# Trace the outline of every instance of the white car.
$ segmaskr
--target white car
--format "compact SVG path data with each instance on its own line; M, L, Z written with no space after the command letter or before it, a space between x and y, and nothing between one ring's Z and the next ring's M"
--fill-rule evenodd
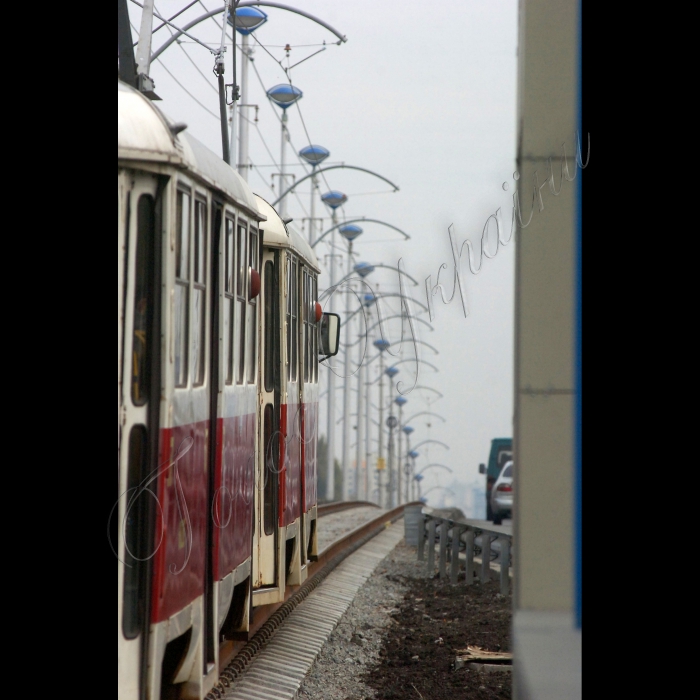
M504 466L498 478L494 484L491 494L491 506L493 514L493 523L498 525L502 524L503 518L507 516L512 518L513 500L513 461L509 461Z

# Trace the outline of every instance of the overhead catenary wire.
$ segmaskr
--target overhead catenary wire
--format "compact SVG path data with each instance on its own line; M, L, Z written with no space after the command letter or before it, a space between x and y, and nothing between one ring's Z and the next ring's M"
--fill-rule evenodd
M182 84L165 65L160 56L155 60L157 60L163 68L177 84L181 88L186 92L189 97L193 99L196 103L219 122L220 122L220 117L211 111ZM138 32L132 22L130 22L131 27L138 37Z
M163 62L161 57L159 57L155 60L157 60L163 68L178 85L202 108L219 122L220 122L220 116L214 113L209 109L193 95L189 91L168 69Z
M180 49L185 55L189 61L203 78L208 86L216 93L218 94L218 89L213 85L211 83L209 79L201 70L196 63L187 52L180 41L176 39L176 43ZM168 30L173 37L174 33L170 26L163 24ZM195 2L191 3L188 7L198 1L199 0L195 0ZM158 10L157 8L154 3L154 9Z

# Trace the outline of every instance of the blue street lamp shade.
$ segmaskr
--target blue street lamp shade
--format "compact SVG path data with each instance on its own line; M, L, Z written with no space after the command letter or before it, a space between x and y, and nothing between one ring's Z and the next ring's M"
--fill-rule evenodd
M236 31L243 35L248 35L261 26L267 21L268 17L266 13L254 7L240 7L235 10L236 20ZM233 25L229 11L228 21L229 25Z
M370 274L375 270L374 266L365 262L361 262L354 266L354 271L358 274L363 278L367 277Z
M346 203L348 199L347 195L344 194L338 191L331 191L321 196L321 198L324 203L332 209L334 210Z
M403 428L403 432L407 435L411 435L415 430L412 426L406 426Z
M386 350L390 347L390 343L387 341L383 339L379 339L375 341L374 342L374 346L382 352Z
M398 406L402 407L408 403L408 400L404 397L400 396L395 399L395 402Z
M286 109L303 96L302 91L292 85L286 84L281 84L267 90L267 95L270 100L283 109Z
M330 152L326 149L320 146L314 145L310 145L301 150L299 154L306 162L313 166L317 166L330 156Z
M388 376L393 379L400 371L400 370L395 367L390 367L385 370L385 374Z
M377 302L376 297L372 294L368 294L364 295L364 305L369 308L371 306Z
M408 453L408 455L413 459L417 459L420 455L420 453L414 450Z
M351 224L342 226L339 230L340 234L350 242L354 241L358 237L363 233L363 229L357 225Z
M420 482L425 479L424 475L420 474L418 474L414 476L415 481Z

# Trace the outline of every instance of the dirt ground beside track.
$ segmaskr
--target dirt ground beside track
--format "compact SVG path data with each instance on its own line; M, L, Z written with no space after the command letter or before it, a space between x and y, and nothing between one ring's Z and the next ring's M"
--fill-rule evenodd
M435 578L416 578L386 573L387 578L409 587L398 612L392 615L393 621L380 654L380 664L368 670L361 680L375 690L377 700L506 700L512 697L512 672L488 673L454 668L457 651L473 645L494 652L511 652L512 595L501 596L499 583L495 580L483 585L476 580L473 586L466 586L463 573L457 586Z

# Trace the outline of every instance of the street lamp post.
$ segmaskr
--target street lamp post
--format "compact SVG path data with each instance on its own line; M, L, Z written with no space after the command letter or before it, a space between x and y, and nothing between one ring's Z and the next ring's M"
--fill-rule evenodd
M242 54L240 84L241 96L240 110L238 171L244 180L248 181L249 157L249 121L243 117L242 109L252 107L248 102L248 67L254 49L249 44L249 36L266 22L268 18L267 14L255 7L246 6L235 8L235 29L241 36L241 50ZM235 151L235 102L230 106L231 114L231 123L230 148L231 160ZM229 12L229 24L233 25L232 19Z
M351 488L350 480L353 473L350 467L350 406L351 396L350 392L351 382L351 353L350 349L351 339L351 323L345 323L345 355L344 388L343 440L343 475L344 479L343 490L343 501L349 500ZM340 232L348 242L348 274L352 273L353 266L352 262L353 242L362 233L362 229L357 226L347 230L341 227ZM345 319L350 316L351 310L352 296L351 292L352 288L351 282L347 282ZM359 490L358 478L359 474L357 464L353 491L357 494ZM364 277L372 271L362 267L363 271L358 273Z
M398 478L397 489L397 505L401 505L403 499L402 488L403 457L402 442L403 431L399 430L398 439L398 465L397 474ZM403 416L403 407L409 402L404 396L400 396L395 399L396 404L399 408L399 426L402 426Z
M358 386L361 393L363 387L366 387L365 404L365 438L366 442L365 451L365 499L370 500L370 478L371 448L370 425L371 387L370 383L366 381L367 369L364 361L364 357L361 357L361 374ZM364 305L367 309L368 319L371 318L371 308L376 302L376 297L372 294L365 294L364 299Z
M399 423L398 419L392 414L387 420L387 426L389 429L389 442L388 449L389 463L388 467L389 471L388 504L389 508L395 508L394 495L395 490L394 463L394 430L398 427Z
M410 499L411 473L411 468L407 458L406 462L405 499L407 503ZM402 430L406 437L406 451L408 456L411 456L410 443L410 437L414 430L413 426L402 424Z
M287 109L298 101L303 95L302 91L295 87L289 84L280 84L271 88L267 92L267 96L271 101L282 109L281 128L281 136L280 189L285 192L286 186L286 144L289 140L289 133L287 127L288 118ZM280 217L283 221L287 219L287 212L286 199L284 196L279 203L279 211Z
M384 505L382 472L386 470L386 463L384 459L384 443L383 439L384 417L384 352L390 347L390 343L382 338L374 342L375 347L380 351L380 375L379 388L380 392L379 403L379 454L377 466L378 473L379 503L380 507Z
M328 409L327 413L328 425L328 434L327 439L328 457L327 500L332 501L335 496L335 396L336 390L335 375L329 365L328 378ZM331 209L333 220L337 220L337 209L347 201L347 196L340 192L332 191L323 195L321 199ZM332 248L330 262L330 288L333 293L335 285L335 258ZM329 311L333 314L335 306L335 295L331 293L329 304Z
M330 152L326 149L320 146L314 145L309 145L300 151L299 154L304 160L312 166L312 184L311 195L310 218L309 243L311 244L315 241L316 233L315 225L316 219L315 214L316 200L315 196L318 188L318 180L316 174L316 169L324 160L330 156Z
M414 450L409 453L409 455L411 458L411 475L415 475L415 462L419 454ZM412 499L415 500L416 496L415 490L416 488L416 482L411 478L412 495Z

